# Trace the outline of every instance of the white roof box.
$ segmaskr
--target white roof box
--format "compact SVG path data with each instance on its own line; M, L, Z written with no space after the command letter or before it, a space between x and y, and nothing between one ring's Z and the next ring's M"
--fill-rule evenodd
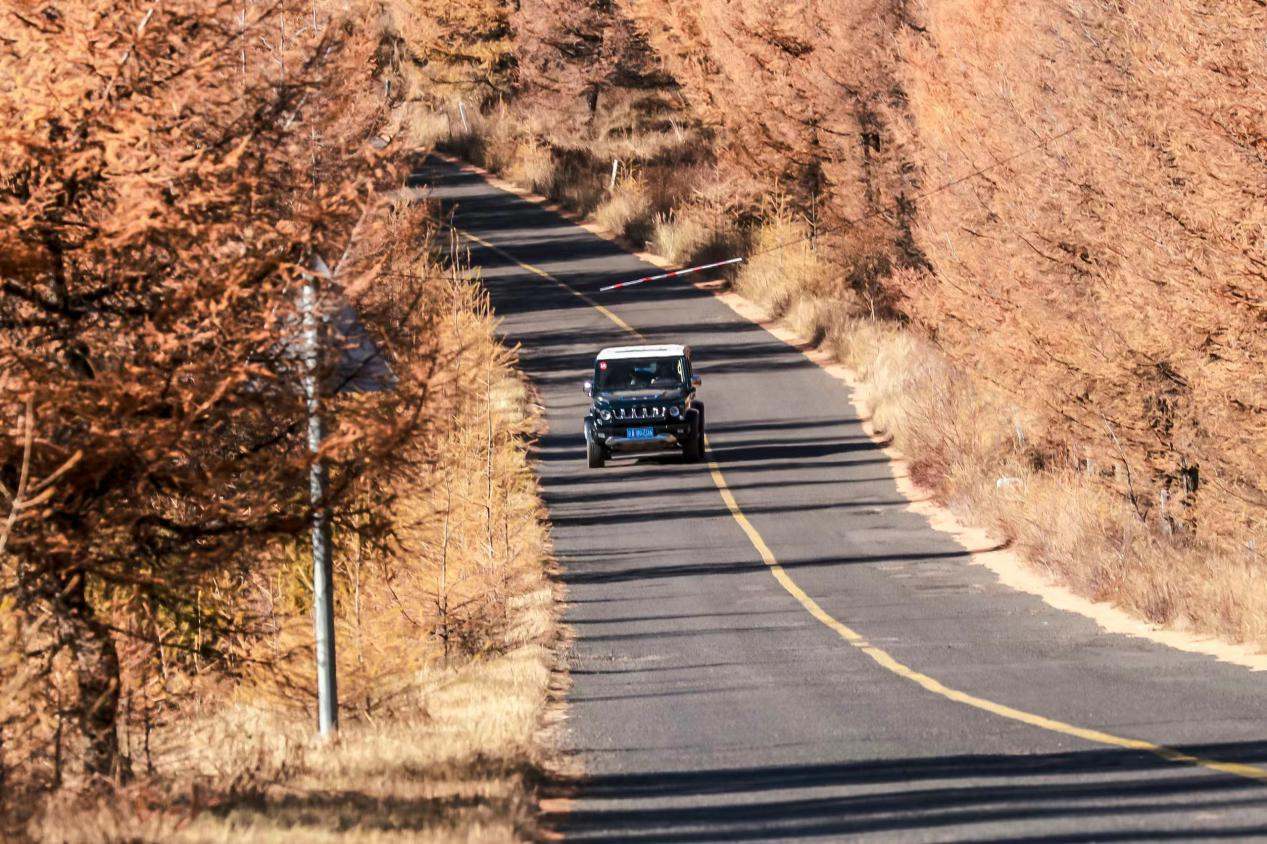
M667 345L652 345L612 347L602 349L597 356L597 360L605 360L654 357L677 357L690 355L690 347L674 344Z

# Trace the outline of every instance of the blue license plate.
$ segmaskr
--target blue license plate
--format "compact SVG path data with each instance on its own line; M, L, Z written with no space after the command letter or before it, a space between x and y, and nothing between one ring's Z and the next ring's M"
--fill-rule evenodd
M627 438L632 439L650 439L655 437L654 428L648 427L642 427L638 428L627 428Z

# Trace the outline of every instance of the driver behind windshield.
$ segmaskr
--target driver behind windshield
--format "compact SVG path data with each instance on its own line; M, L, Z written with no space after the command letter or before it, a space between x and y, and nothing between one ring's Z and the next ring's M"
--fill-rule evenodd
M686 378L681 358L653 358L651 359L616 359L599 362L598 383L598 391L603 392L650 389L670 389L681 386Z

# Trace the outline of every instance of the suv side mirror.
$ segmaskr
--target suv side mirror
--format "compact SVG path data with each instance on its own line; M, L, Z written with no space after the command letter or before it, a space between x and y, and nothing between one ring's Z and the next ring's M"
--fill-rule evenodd
M593 390L593 384L591 380L587 380L583 382L583 390L587 396L592 396Z
M702 383L702 378L698 375L692 375L690 381L691 385L694 387L699 387Z

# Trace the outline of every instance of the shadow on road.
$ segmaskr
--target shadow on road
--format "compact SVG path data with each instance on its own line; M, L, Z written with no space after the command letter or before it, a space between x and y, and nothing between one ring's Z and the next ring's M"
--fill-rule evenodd
M1151 828L1145 820L1132 830L1097 830L1097 819L1128 813L1146 818L1151 813L1234 811L1267 805L1267 790L1253 781L1184 768L1146 753L1112 749L1030 755L970 755L751 768L729 768L592 776L583 782L584 809L547 815L546 824L571 840L690 842L843 837L882 832L900 838L956 826L956 839L1005 840L1008 823L1050 818L1058 831L1034 840L1116 841L1230 839L1258 837L1267 833L1265 825L1231 825L1212 830L1164 825ZM1248 742L1180 748L1190 754L1244 762L1267 760L1267 742ZM548 790L560 796L574 793L573 783L555 782ZM639 807L652 800L655 808Z
M672 578L690 578L704 576L733 576L767 570L766 565L761 561L742 560L721 563L667 564L623 568L614 566L565 572L561 578L564 583L570 585L639 581ZM966 551L951 552L891 553L867 556L846 556L779 560L783 569L792 570L878 563L907 562L925 562L933 560L966 559L971 555Z

